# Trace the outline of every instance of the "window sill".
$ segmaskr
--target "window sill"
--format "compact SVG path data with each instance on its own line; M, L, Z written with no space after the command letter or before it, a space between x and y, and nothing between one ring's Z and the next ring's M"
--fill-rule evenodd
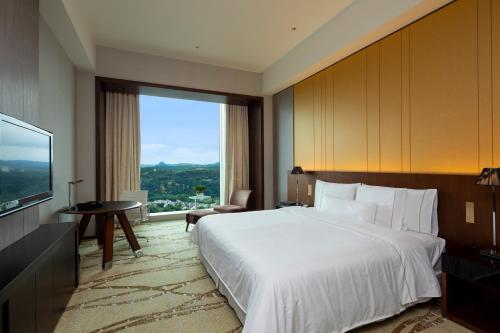
M176 220L185 219L185 215L189 212L193 211L195 210L184 210L182 211L171 211L167 212L151 213L147 216L149 216L149 221L153 222L160 221ZM199 210L213 210L213 208L199 208L201 209L196 209Z

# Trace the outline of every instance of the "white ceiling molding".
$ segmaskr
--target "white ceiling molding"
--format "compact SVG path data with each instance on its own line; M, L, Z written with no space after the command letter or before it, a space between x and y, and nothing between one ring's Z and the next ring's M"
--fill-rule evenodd
M298 82L355 52L401 28L452 1L452 0L358 0L352 4L264 71L263 76L263 94L274 94Z
M96 59L96 46L86 27L82 25L71 5L62 0L39 0L39 10L41 15L52 31L76 68L87 71L95 71Z

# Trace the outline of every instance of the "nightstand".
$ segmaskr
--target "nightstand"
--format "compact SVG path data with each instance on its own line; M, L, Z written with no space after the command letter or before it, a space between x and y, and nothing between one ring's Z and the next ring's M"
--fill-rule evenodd
M479 249L470 248L445 253L442 257L442 315L477 332L499 332L500 328L500 261L494 261L479 255Z

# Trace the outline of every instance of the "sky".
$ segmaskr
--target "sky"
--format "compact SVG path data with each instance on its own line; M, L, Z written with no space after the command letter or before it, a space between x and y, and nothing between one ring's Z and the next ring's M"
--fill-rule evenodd
M0 122L0 140L1 144L0 149L0 160L19 160L43 162L49 162L50 156L50 137L46 135L15 125L5 122Z
M206 164L219 162L219 104L215 103L153 96L141 95L140 100L141 154L141 164L157 164L161 162L169 164L185 163Z

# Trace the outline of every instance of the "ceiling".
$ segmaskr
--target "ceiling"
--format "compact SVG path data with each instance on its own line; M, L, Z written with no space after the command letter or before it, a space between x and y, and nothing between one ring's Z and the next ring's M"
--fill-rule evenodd
M352 3L354 0L190 0L64 0L65 4L71 6L80 23L89 32L96 45L214 65L260 73L286 54L310 35ZM297 27L294 32L291 27Z

